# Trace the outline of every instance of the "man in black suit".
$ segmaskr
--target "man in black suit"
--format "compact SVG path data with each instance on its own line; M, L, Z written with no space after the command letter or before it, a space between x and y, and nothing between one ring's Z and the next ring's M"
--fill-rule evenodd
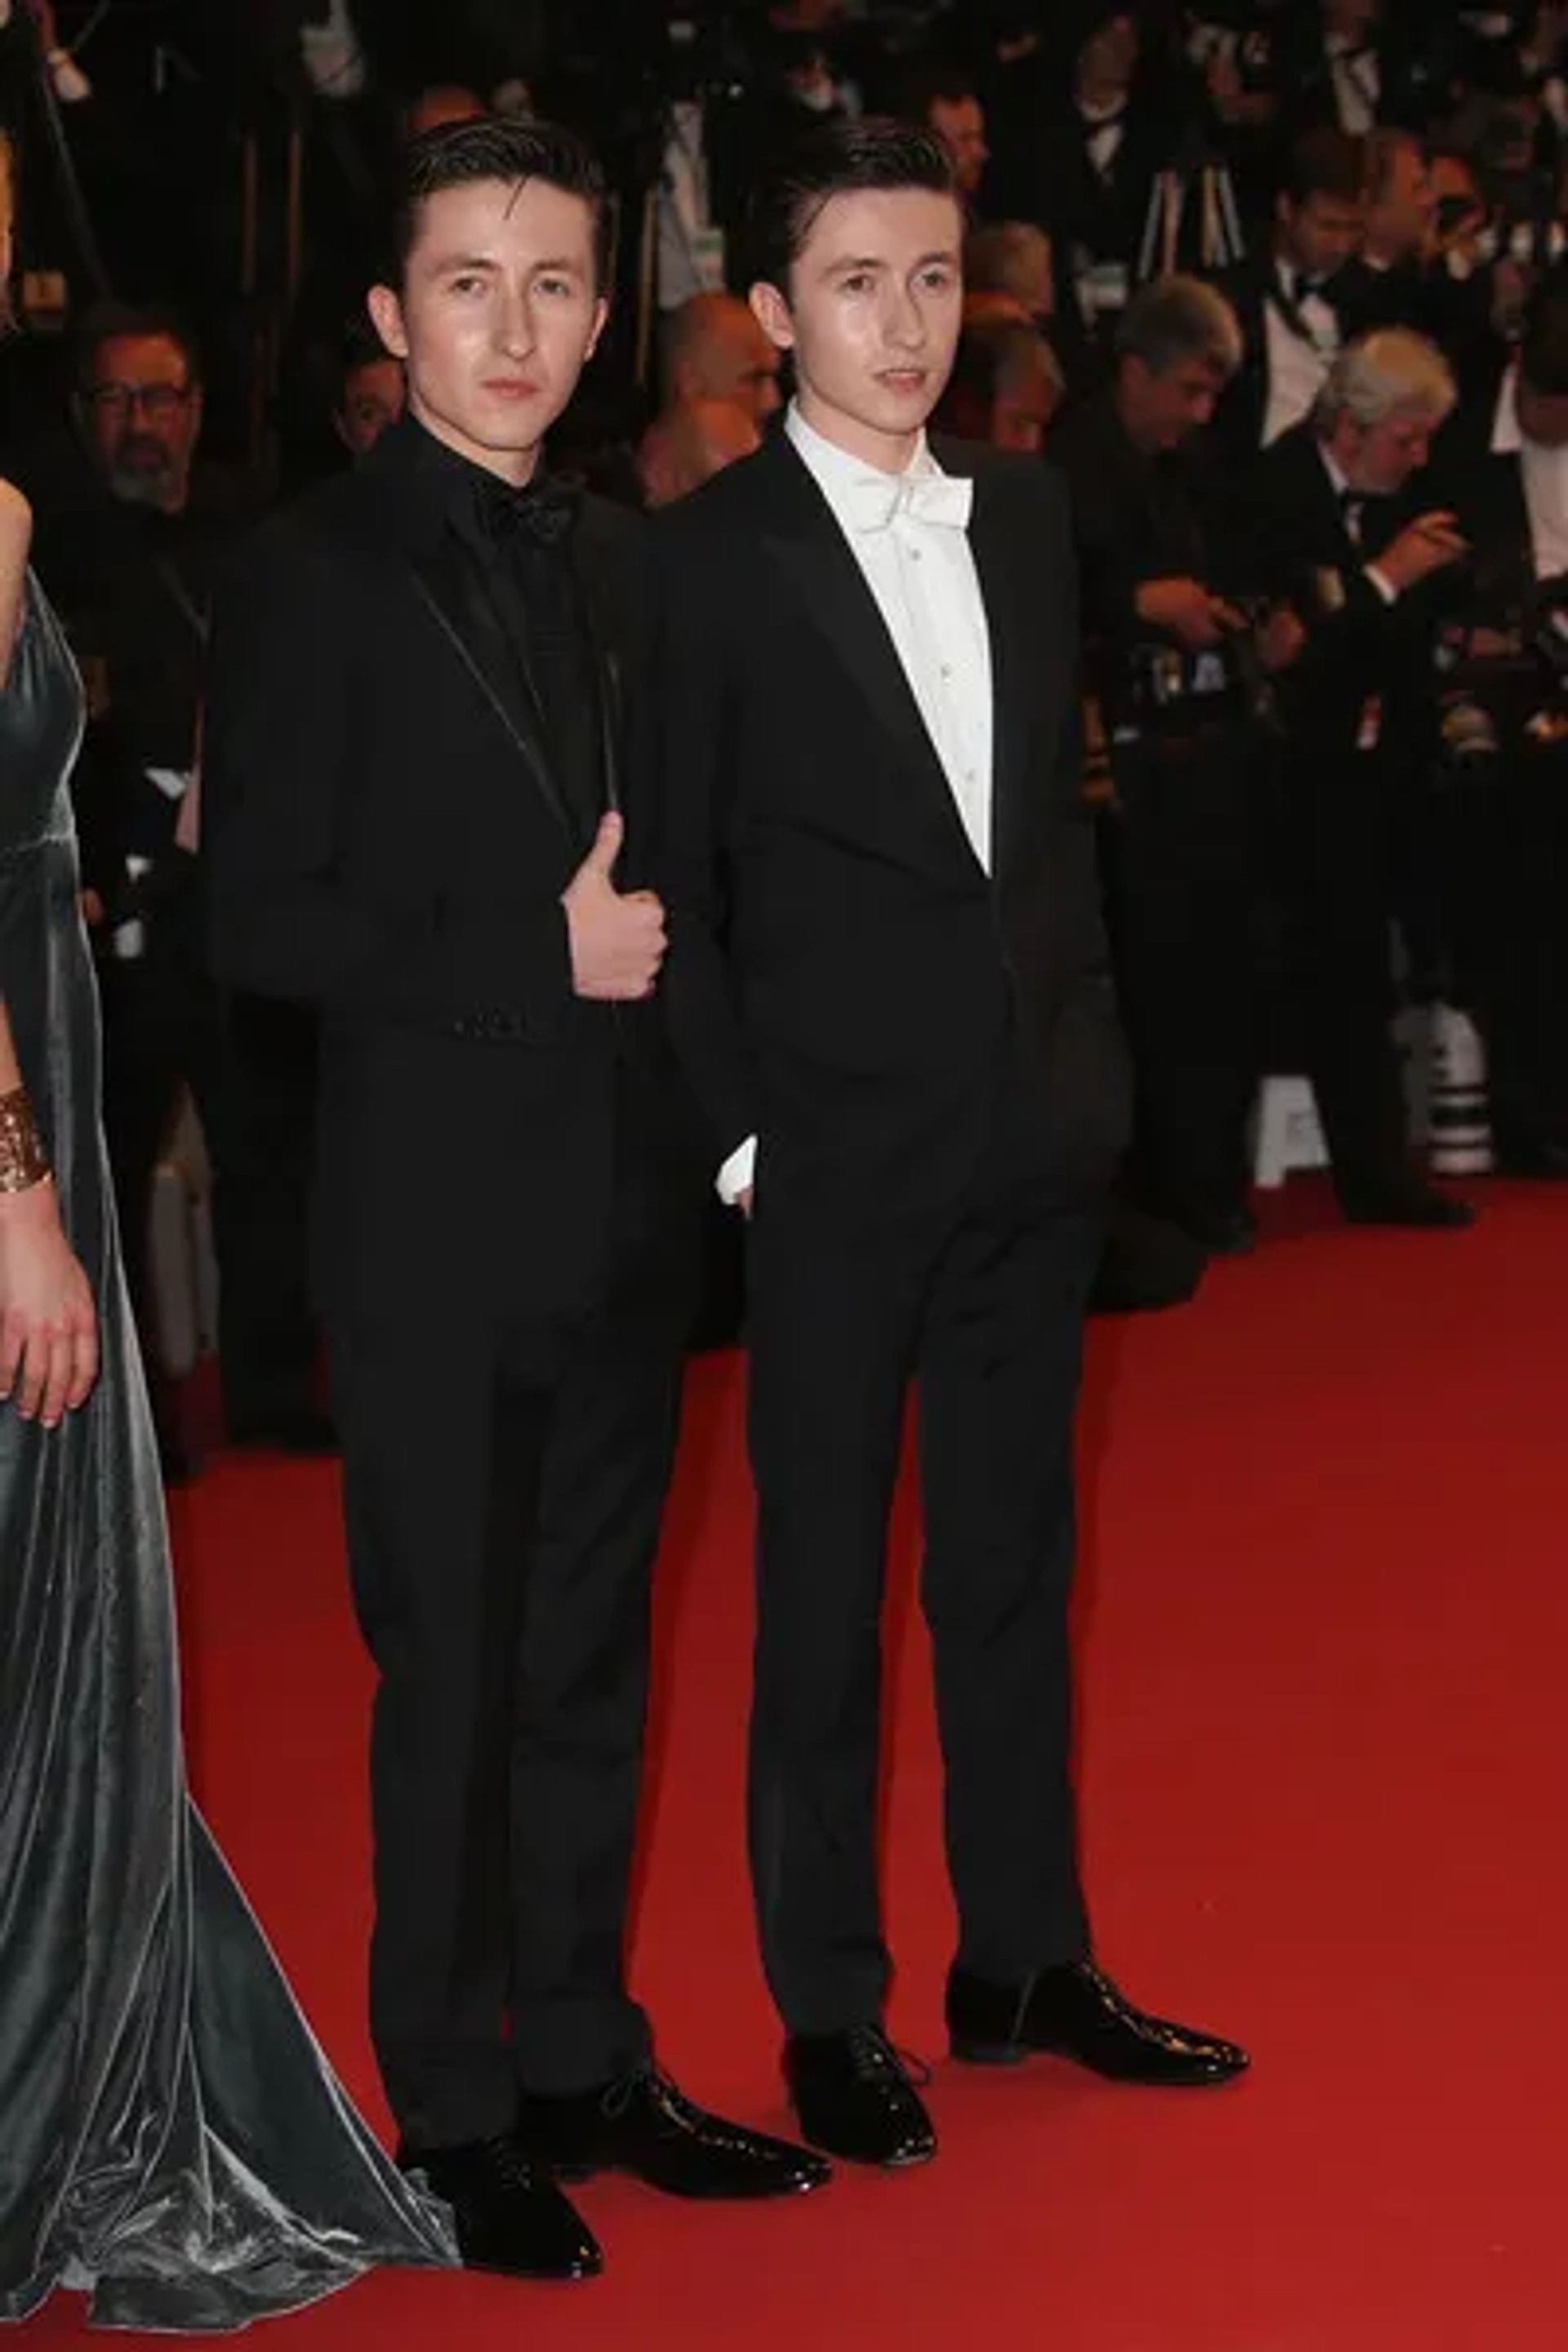
M1364 142L1331 126L1321 126L1295 142L1278 197L1270 245L1216 280L1241 329L1242 359L1217 412L1215 432L1232 460L1244 463L1309 414L1346 334L1340 297L1346 266L1359 248L1364 229Z
M1286 98L1285 121L1296 132L1325 122L1361 137L1383 125L1420 125L1445 96L1436 68L1443 50L1432 42L1429 13L1424 5L1405 11L1383 0L1303 0L1297 23L1281 45L1282 86Z
M994 162L984 187L991 217L1031 219L1047 229L1053 240L1059 287L1075 298L1079 314L1091 331L1121 315L1138 276L1159 174L1173 162L1180 141L1179 112L1146 67L1137 11L1117 0L1082 0L1068 10L1060 35L1053 26L1051 63L1039 74L1037 109L1009 120L1004 109L992 141Z
M1500 394L1476 422L1475 446L1449 447L1444 478L1476 559L1454 585L1441 646L1445 670L1440 730L1449 769L1444 799L1447 908L1453 947L1455 1000L1473 1013L1485 1037L1489 1119L1496 1163L1503 1172L1532 1178L1568 1176L1568 946L1563 914L1568 897L1568 665L1563 658L1568 596L1568 296L1556 293L1538 303Z
M616 2167L687 2196L750 2196L813 2186L818 2161L703 2116L649 2064L647 2023L626 1992L623 1953L647 1677L649 1578L673 1438L702 1188L689 1185L682 1097L646 1018L665 945L659 900L615 880L626 824L618 704L639 663L628 521L568 497L537 472L542 437L563 408L602 328L606 210L598 166L568 133L491 119L433 131L410 147L394 280L371 291L378 331L407 368L409 412L360 467L268 527L218 625L208 735L216 952L231 981L321 1005L323 1020L317 1226L357 1610L380 1674L373 1749L377 1913L372 1974L373 2032L404 2151L453 2208L467 2260L525 2275L585 2276L600 2255L550 2173Z
M765 1968L787 2031L786 2075L806 2137L849 2159L900 2166L932 2153L931 2123L881 2024L890 1968L879 1915L876 1846L881 1606L887 1524L910 1379L919 1383L927 1542L924 1580L947 1770L947 1838L962 1925L947 2011L956 2053L997 2062L1047 2047L1137 2081L1216 2082L1245 2063L1230 2046L1141 2016L1093 1967L1075 1854L1066 1613L1072 1563L1072 1426L1083 1303L1096 1261L1103 1201L1127 1133L1127 1086L1079 772L1073 567L1063 494L1038 462L925 442L960 331L962 217L948 152L929 131L874 121L826 127L766 192L756 214L757 314L794 362L798 397L782 434L657 525L670 1033L710 1119L721 1192L750 1214L751 1453L760 1502L759 1612L750 1797L752 1858Z
M1304 650L1279 683L1287 744L1279 882L1297 945L1305 1053L1342 1210L1352 1222L1424 1226L1468 1225L1469 1208L1420 1184L1408 1168L1405 1106L1393 1027L1391 840L1422 733L1420 704L1429 677L1431 606L1423 585L1465 552L1450 512L1420 509L1405 488L1426 463L1433 436L1454 405L1453 377L1435 345L1394 328L1349 344L1335 362L1311 417L1276 442L1258 468L1249 533L1265 588L1297 612L1307 629Z
M1203 430L1241 353L1235 315L1212 286L1177 276L1141 289L1118 330L1114 380L1067 420L1049 449L1068 487L1084 586L1090 675L1110 744L1116 799L1106 834L1113 852L1113 928L1121 994L1137 1077L1138 1132L1131 1179L1141 1207L1176 1224L1212 1254L1246 1250L1253 1242L1246 1130L1260 1057L1255 958L1260 825L1275 761L1268 670L1285 667L1300 648L1300 624L1284 609L1256 628L1226 598L1237 584L1220 569L1227 534L1210 529L1215 497Z

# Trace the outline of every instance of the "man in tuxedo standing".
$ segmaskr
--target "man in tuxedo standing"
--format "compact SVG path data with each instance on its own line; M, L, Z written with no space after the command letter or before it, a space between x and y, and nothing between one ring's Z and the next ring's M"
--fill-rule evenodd
M1216 414L1216 433L1232 460L1244 464L1310 414L1346 334L1340 299L1347 266L1360 248L1364 230L1365 142L1331 126L1321 126L1296 141L1276 203L1271 244L1217 280L1242 331L1243 360Z
M721 1192L749 1215L750 1436L760 1507L759 1617L749 1794L752 1859L765 1969L786 2029L785 2074L806 2137L847 2159L903 2166L933 2152L931 2119L882 2026L890 1967L879 1917L876 1846L881 1592L907 1384L918 1381L927 1546L924 1576L947 1773L947 1837L962 1934L946 1998L954 2052L991 2062L1053 2049L1124 2080L1212 2084L1242 2068L1239 2051L1136 2012L1094 1967L1075 1855L1066 1612L1073 1555L1072 1426L1084 1301L1096 1262L1105 1195L1128 1133L1127 1082L1079 774L1073 561L1063 491L1037 462L925 440L960 333L962 215L948 150L928 131L875 121L824 126L759 203L754 306L777 344L792 352L798 393L783 433L656 525L671 1035L710 1121Z
M566 405L604 324L607 214L598 166L569 133L488 119L432 131L410 146L391 278L370 294L378 331L407 370L408 410L364 461L266 528L216 628L206 770L217 960L233 983L318 1004L323 1013L316 1244L343 1454L351 1570L361 1623L379 1671L373 1750L376 1904L371 2022L403 2158L453 2208L466 2261L522 2276L582 2277L599 2268L598 2247L552 2178L614 2167L687 2197L763 2196L811 2187L821 2162L702 2114L651 2065L647 2024L625 1989L624 1947L647 1671L649 1580L675 1429L701 1208L679 1088L650 1022L665 935L659 900L619 881L640 825L623 793L621 694L637 679L635 525L541 477L542 438Z
M1251 532L1260 586L1293 608L1306 629L1300 656L1278 681L1286 739L1279 881L1301 985L1303 1045L1341 1205L1350 1222L1443 1229L1472 1223L1469 1206L1423 1184L1410 1169L1404 1084L1393 1029L1395 1008L1391 938L1398 843L1425 813L1407 797L1426 793L1424 707L1429 696L1434 581L1468 551L1453 513L1422 497L1421 475L1456 398L1453 376L1435 345L1406 331L1389 328L1350 343L1337 357L1310 417L1279 438L1259 464L1252 484Z

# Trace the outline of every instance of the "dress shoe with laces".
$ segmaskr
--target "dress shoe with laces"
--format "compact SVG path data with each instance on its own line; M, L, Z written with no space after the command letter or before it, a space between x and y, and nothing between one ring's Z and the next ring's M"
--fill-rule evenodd
M548 2173L531 2162L513 2138L504 2136L451 2147L426 2151L405 2143L398 2151L398 2165L406 2174L421 2176L434 2195L451 2210L460 2255L466 2267L532 2280L579 2281L599 2274L604 2260L595 2238Z
M1013 2064L1034 2053L1050 2053L1069 2059L1109 2079L1151 2086L1194 2087L1222 2084L1243 2073L1250 2063L1246 2053L1230 2042L1138 2011L1100 1969L1087 1960L1049 1968L1021 1986L994 1986L955 1966L948 1979L946 2011L952 2056L970 2063Z
M804 2136L814 2145L851 2162L898 2169L929 2160L936 2151L935 2132L906 2063L879 2027L867 2025L828 2034L792 2036L785 2048L784 2072Z
M831 2176L827 2164L806 2150L708 2113L686 2098L668 2076L647 2065L604 2089L571 2097L523 2095L516 2129L520 2145L531 2160L561 2179L575 2182L604 2169L623 2172L670 2195L698 2200L761 2200L806 2192L824 2185Z

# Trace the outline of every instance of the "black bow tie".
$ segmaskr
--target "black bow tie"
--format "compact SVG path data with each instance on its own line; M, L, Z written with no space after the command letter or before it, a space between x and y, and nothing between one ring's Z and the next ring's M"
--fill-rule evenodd
M476 506L481 529L489 539L502 545L523 540L543 547L563 545L575 527L580 509L580 495L574 488L550 478L519 488L487 474L475 479Z

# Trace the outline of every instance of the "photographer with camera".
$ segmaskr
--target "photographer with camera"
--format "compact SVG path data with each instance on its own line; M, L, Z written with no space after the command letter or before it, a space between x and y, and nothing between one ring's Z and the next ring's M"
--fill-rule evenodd
M1493 1158L1502 1172L1531 1178L1568 1176L1568 944L1563 916L1568 898L1568 292L1558 291L1537 305L1493 413L1484 446L1455 472L1453 499L1477 554L1458 579L1438 647L1437 732L1451 996L1474 1017L1486 1043Z
M1136 1071L1139 1122L1132 1180L1139 1206L1178 1225L1213 1254L1250 1244L1245 1128L1256 1068L1251 946L1258 776L1268 761L1269 672L1288 667L1300 644L1300 626L1283 605L1257 620L1225 593L1210 542L1211 494L1199 455L1201 433L1241 358L1240 331L1224 299L1198 280L1176 277L1146 287L1132 300L1118 331L1114 379L1063 425L1049 447L1068 483L1083 574L1091 679L1110 747L1115 802L1111 835L1119 976Z
M1278 880L1300 993L1301 1041L1343 1213L1353 1223L1446 1228L1471 1223L1468 1206L1423 1186L1408 1164L1405 1102L1395 1042L1391 915L1395 891L1393 848L1425 751L1436 579L1468 551L1454 515L1414 484L1456 399L1453 373L1433 343L1394 328L1360 338L1336 358L1312 415L1265 453L1251 486L1250 529L1270 592L1289 600L1306 627L1300 658L1279 681L1285 747Z

